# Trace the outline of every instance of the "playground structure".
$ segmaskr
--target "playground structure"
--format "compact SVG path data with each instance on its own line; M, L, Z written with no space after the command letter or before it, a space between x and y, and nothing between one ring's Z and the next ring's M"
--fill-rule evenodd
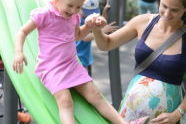
M4 101L5 105L4 118L4 124L17 124L17 96L16 92L18 93L22 101L32 115L35 121L39 124L47 123L52 124L58 124L59 120L57 107L54 99L50 93L45 89L38 79L34 74L34 68L36 63L37 49L37 44L36 39L37 37L36 32L33 32L31 36L28 37L25 46L25 52L29 62L28 66L24 68L24 73L20 75L15 73L12 69L12 63L14 51L14 43L15 35L19 28L29 17L30 11L34 8L39 7L45 5L46 1L44 0L31 0L27 1L15 0L0 0L0 18L2 19L0 22L0 31L1 37L0 44L0 53L2 57L6 69L5 76L4 94L5 98ZM75 109L75 118L77 124L94 124L95 121L98 124L108 124L108 122L89 104L80 96L74 91L72 91L74 101ZM111 87L113 104L115 108L118 108L121 98L121 82L120 78L119 55L119 50L115 49L109 53L109 63ZM112 8L110 11L111 16L109 20L110 21L116 20L117 24L122 25L123 20L125 0L110 0Z

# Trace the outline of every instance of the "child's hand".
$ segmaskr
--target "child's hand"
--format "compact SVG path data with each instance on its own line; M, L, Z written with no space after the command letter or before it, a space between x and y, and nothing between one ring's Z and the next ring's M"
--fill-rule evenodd
M27 61L23 53L21 52L17 52L15 55L13 63L13 70L17 72L18 73L22 73L23 69L23 66L24 64L27 65Z
M106 18L107 20L108 18L108 13L111 7L112 6L108 3L107 3L104 8L102 12L102 16Z
M94 14L96 13L89 15L85 20L85 25L91 29L100 29L104 27L107 23L107 22L104 17L103 17L98 14Z

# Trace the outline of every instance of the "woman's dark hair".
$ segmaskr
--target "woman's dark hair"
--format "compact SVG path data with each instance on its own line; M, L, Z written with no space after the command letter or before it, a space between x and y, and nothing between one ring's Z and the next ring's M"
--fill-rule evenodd
M157 0L158 7L160 4L160 0Z
M186 11L182 17L183 22L184 20L184 24L186 24ZM184 7L185 9L186 7L186 0L180 0L182 3ZM160 4L160 0L157 0L158 7Z
M184 24L186 24L186 11L182 17L183 22L184 20ZM186 0L181 0L184 7L185 9L186 7Z

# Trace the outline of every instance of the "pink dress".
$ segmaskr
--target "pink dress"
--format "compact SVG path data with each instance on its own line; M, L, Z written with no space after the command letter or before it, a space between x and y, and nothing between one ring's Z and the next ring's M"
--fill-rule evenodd
M35 70L36 74L40 79L46 88L53 94L61 90L79 85L92 81L92 79L88 74L85 68L79 63L76 55L75 36L75 27L80 25L79 24L80 18L78 14L74 15L69 19L65 19L61 16L57 10L56 11L50 3L47 7L43 8L39 8L32 11L31 15L31 19L33 20L37 27L39 36L38 39L39 48L38 59L38 63Z

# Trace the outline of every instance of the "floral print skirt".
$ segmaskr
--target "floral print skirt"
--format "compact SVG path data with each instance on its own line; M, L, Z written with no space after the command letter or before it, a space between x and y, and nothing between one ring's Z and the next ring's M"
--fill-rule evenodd
M181 86L171 84L167 83L154 79L139 75L136 75L131 81L129 85L128 90L126 91L124 99L122 101L119 112L124 119L125 120L134 120L140 118L140 117L149 116L152 118L156 117L160 114L164 112L171 112L175 110L179 105L181 102L182 97L181 90Z

